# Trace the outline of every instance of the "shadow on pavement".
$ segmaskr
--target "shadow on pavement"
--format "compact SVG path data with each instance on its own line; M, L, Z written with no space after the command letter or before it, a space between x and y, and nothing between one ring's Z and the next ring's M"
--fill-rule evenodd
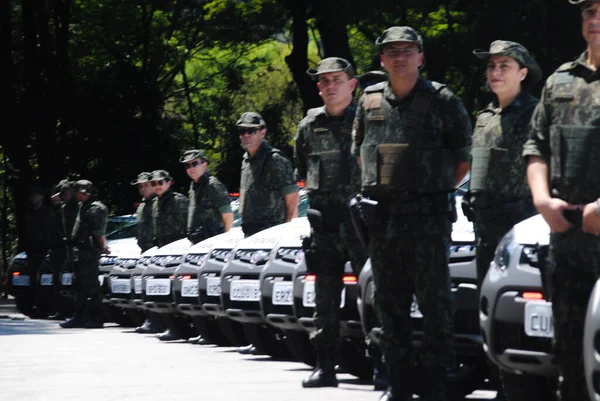
M60 328L57 321L50 321L15 318L11 318L7 319L0 319L0 336L11 335L52 334L63 334L66 332L71 331Z

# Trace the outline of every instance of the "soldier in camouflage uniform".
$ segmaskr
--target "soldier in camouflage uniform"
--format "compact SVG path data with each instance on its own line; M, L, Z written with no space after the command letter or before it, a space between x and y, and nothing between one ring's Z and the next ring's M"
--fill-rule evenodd
M383 67L388 71L388 81L366 88L359 102L353 132L353 151L361 163L363 194L367 199L361 203L369 228L369 249L376 291L374 300L382 331L381 346L388 371L390 386L381 400L407 400L412 398L411 378L412 368L418 361L427 367L427 397L428 401L445 400L446 367L453 365L452 340L452 307L448 263L451 228L456 214L452 194L455 187L468 172L471 146L471 126L469 117L461 101L443 85L420 77L419 70L423 63L423 45L421 37L411 27L390 27L376 41ZM424 334L420 361L412 347L411 307L414 293L422 314Z
M193 149L184 152L179 161L184 164L188 175L192 180L189 191L189 204L187 229L188 239L195 244L213 236L229 231L233 222L233 213L227 189L216 177L211 176L208 166L209 161L201 150ZM189 343L198 344L209 344L201 335L187 339Z
M50 319L63 319L65 312L69 309L68 304L65 299L60 293L61 278L60 273L66 263L72 263L69 243L71 234L76 218L78 210L78 203L74 195L74 182L63 179L55 187L56 192L52 197L52 201L55 206L56 220L54 228L54 239L52 247L49 254L49 259L53 274L53 285L55 300L55 313L49 316Z
M475 50L474 54L487 63L487 84L496 97L479 115L474 129L470 189L468 202L470 207L466 214L474 224L476 239L477 279L480 286L492 261L496 247L503 236L517 223L535 214L530 192L526 180L526 164L521 155L524 144L528 137L528 125L538 100L523 89L535 85L541 77L541 69L525 48L518 43L498 40L492 43L489 51Z
M583 330L589 296L595 283L600 276L600 168L598 156L600 152L600 60L600 1L570 1L582 6L582 34L587 43L587 50L578 58L559 67L546 81L539 104L535 110L531 123L529 140L525 145L523 154L528 160L527 175L535 206L548 224L551 231L549 259L554 268L552 275L552 307L554 327L554 351L561 375L558 387L559 400L572 401L590 400L586 391L582 352Z
M154 231L152 213L152 203L156 195L154 188L150 182L152 172L141 172L135 180L131 181L130 185L137 185L139 193L142 197L141 201L136 211L137 244L140 248L142 253L153 247Z
M135 179L130 182L131 185L137 185L139 194L143 197L136 211L137 244L140 248L142 253L153 247L154 231L152 213L152 203L156 195L154 188L150 183L152 173L148 172L142 172ZM159 331L153 323L151 317L151 312L145 310L146 319L143 324L135 329L137 333L145 334L150 333L155 333Z
M297 216L298 194L298 188L294 180L291 162L277 149L273 148L264 140L266 133L266 125L260 114L253 112L245 112L236 123L242 146L246 151L242 163L240 189L240 213L243 219L242 226L245 236L249 236L265 229L288 221Z
M535 212L526 179L526 164L521 155L524 144L528 137L528 125L538 100L526 91L533 86L541 79L541 69L522 45L514 42L497 40L490 45L489 51L477 50L473 52L478 58L487 63L486 74L488 87L495 95L494 100L479 114L473 134L473 141L470 192L463 200L465 215L474 225L476 240L477 285L479 290L484 279L498 244L502 238L515 224L532 216ZM508 379L509 372L500 371L499 376ZM495 377L499 369L492 367ZM500 390L497 399L503 398Z
M160 247L185 237L186 235L189 201L185 196L172 190L171 186L173 182L172 176L165 170L154 170L150 179L152 187L154 187L157 197L154 198L152 206L152 212L154 231L154 245Z
M345 59L333 57L322 60L315 69L310 69L306 72L318 81L317 85L325 106L308 110L307 115L300 123L296 137L295 148L296 171L297 179L305 181L305 188L309 190L310 216L317 212L321 219L310 218L311 234L305 247L305 258L308 272L316 274L315 290L316 294L314 319L316 330L309 335L317 354L317 365L315 371L302 382L303 387L337 387L338 383L335 373L335 355L339 340L340 318L340 300L344 285L342 280L346 261L350 261L357 276L367 258L366 250L359 240L351 223L348 206L349 199L360 191L360 172L356 158L351 153L351 133L356 107L353 97L356 82L351 64Z
M83 327L88 328L103 328L103 313L101 308L102 298L101 288L98 280L99 272L99 258L102 253L110 254L106 243L105 232L108 214L106 206L96 199L96 190L91 182L87 180L78 180L75 185L75 197L79 201L77 217L71 235L74 246L73 251L76 296L75 301L75 312L74 316L60 323L60 327L67 328Z
M273 226L292 220L297 214L299 194L293 175L292 163L277 149L273 148L265 141L266 125L260 114L253 112L245 112L236 123L242 146L246 151L242 160L240 190L240 205L239 210L242 217L242 229L246 237ZM256 348L251 344L245 347L240 347L238 351L243 354L256 354Z
M188 175L192 180L189 192L189 204L187 228L188 239L194 244L218 234L229 231L233 222L233 213L227 189L216 177L211 176L208 166L209 161L201 150L192 149L184 152L179 162L184 164Z
M175 241L186 237L189 201L185 196L179 193L175 192L171 189L173 182L172 176L165 170L156 170L152 172L151 180L151 184L154 188L157 195L153 201L152 212L154 228L154 245L161 247ZM168 329L156 336L162 341L172 341L180 338L172 331Z

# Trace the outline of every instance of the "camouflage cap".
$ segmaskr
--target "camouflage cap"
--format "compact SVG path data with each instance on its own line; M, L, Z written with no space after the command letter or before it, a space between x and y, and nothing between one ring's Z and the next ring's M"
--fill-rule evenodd
M149 172L143 172L139 174L138 174L137 178L131 181L130 184L132 185L136 185L150 181L151 173Z
M82 179L83 180L78 180L75 184L75 190L84 194L89 195L93 195L95 192L95 188L92 182L88 180Z
M67 191L71 191L74 190L75 185L75 181L70 181L67 179L63 179L55 186L54 190L59 194L63 194Z
M526 48L516 42L500 40L497 40L491 43L489 51L478 49L474 50L472 54L481 59L487 61L490 56L495 55L503 55L514 59L523 67L528 68L527 80L534 86L542 77L542 71L539 65L532 57Z
M183 153L179 160L180 163L187 163L196 159L200 159L203 162L208 162L208 160L205 155L201 150L195 149L190 149L192 150L188 150Z
M317 64L316 69L308 69L307 74L311 76L313 79L317 80L320 74L338 72L345 72L351 77L355 76L354 70L350 62L343 58L335 57L330 57L322 60Z
M362 90L367 87L387 80L388 77L386 72L377 70L369 71L360 75L356 77Z
M150 180L153 181L161 180L172 181L172 179L173 179L169 172L165 170L155 170L151 173Z
M238 120L235 125L239 127L266 127L266 124L262 117L259 113L255 112L244 112Z
M380 48L386 44L396 42L404 42L415 43L419 46L420 52L423 52L423 43L422 38L413 28L405 26L395 26L391 27L384 31L382 35L376 39L375 44Z

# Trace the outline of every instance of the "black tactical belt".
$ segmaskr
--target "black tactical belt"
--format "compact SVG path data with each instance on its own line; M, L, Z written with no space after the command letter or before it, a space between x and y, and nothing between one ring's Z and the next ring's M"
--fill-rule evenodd
M564 210L563 212L564 218L576 227L576 228L580 228L582 227L583 217L583 211L579 209L575 210Z
M532 200L528 199L529 200L522 200L505 202L493 205L486 207L477 207L473 208L473 212L477 219L489 220L501 215L509 215L523 213L529 209L533 209L533 204Z
M452 212L453 208L451 194L438 194L434 196L424 196L417 200L405 202L400 201L388 203L384 208L390 216L421 215L433 215Z

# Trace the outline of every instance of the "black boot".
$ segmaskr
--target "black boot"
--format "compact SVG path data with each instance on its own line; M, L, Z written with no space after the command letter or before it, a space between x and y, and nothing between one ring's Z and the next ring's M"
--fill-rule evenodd
M387 389L389 385L389 382L386 375L384 373L383 369L378 368L374 368L373 375L373 380L374 390L377 391L382 391Z
M140 326L136 327L135 331L136 333L145 334L158 333L158 331L153 323L148 319L146 319L142 325L143 326Z
M72 317L68 318L65 320L59 323L60 327L65 328L82 328L85 326L85 322L83 310L82 308L77 308Z
M331 351L319 352L317 354L317 366L310 376L302 380L302 387L307 388L334 387L338 387L338 383L335 371L335 350Z
M257 355L259 354L257 349L254 345L250 344L246 346L242 346L237 349L238 352L243 355Z
M204 345L211 344L200 335L196 337L191 337L187 339L187 343L188 342L192 344Z
M169 329L168 329L161 333L156 335L157 338L162 341L173 341L181 339L179 336L174 333Z
M427 369L428 379L427 390L427 394L426 401L447 401L446 390L447 373L447 369L441 365L437 367L431 367Z
M85 322L85 328L92 329L100 329L104 328L104 314L101 306L95 305L94 306L90 305L87 309L87 316Z
M412 399L413 390L412 389L411 371L407 369L401 369L397 371L391 371L388 366L388 379L389 383L388 388L384 393L380 399L380 401L407 401Z

